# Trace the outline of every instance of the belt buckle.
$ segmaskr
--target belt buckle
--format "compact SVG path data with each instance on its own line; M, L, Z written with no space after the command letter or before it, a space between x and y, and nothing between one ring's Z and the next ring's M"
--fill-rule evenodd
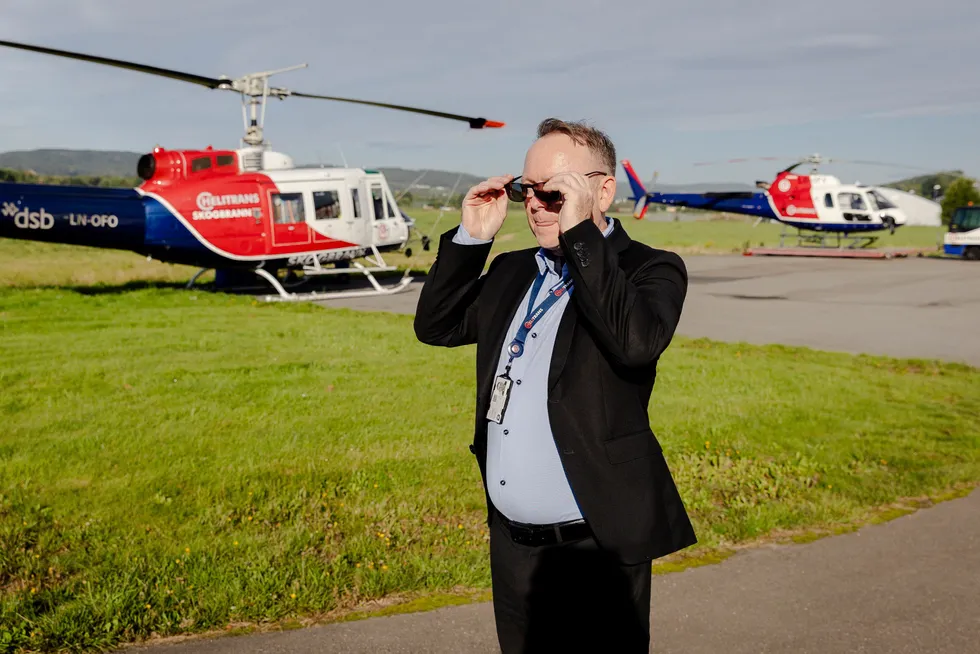
M559 544L563 542L561 531L561 524L554 524L553 529L556 539Z

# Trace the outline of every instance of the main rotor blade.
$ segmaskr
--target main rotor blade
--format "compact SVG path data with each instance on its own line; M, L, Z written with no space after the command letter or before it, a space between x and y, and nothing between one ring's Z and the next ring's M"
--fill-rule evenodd
M120 60L73 52L32 45L0 40L0 45L25 50L107 65L160 76L200 85L213 89L225 84L230 84L231 80L208 77Z
M476 118L442 112L412 107L369 101L297 92L290 92L290 95L294 96L360 104L392 109L450 119L469 123L470 127L474 129L505 127L505 122L493 121L482 118Z
M863 160L853 160L832 158L827 161L832 162L850 163L854 164L880 166L894 168L901 168L919 171L929 171L933 169L916 166L912 166L905 164L886 162Z
M744 163L750 161L777 161L781 160L794 159L794 157L785 157L764 156L760 157L737 158L721 161L694 162L693 166L700 166L723 165L738 163Z

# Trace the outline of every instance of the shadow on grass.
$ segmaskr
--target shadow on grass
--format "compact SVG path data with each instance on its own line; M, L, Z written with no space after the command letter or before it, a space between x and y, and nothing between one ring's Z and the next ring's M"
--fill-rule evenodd
M148 290L201 292L216 294L255 296L273 295L277 292L270 284L256 277L256 284L242 284L219 288L212 281L198 282L187 289L188 280L176 281L154 280L134 280L118 284L104 283L81 285L43 285L19 287L11 287L12 290L62 290L89 296L115 295ZM372 288L369 280L359 273L353 272L347 275L332 275L328 277L302 277L297 281L288 284L279 278L287 292L296 293L354 290L362 290ZM374 276L382 285L394 283L404 275L404 270L375 273ZM423 271L410 271L408 276L415 280L425 281L427 273Z

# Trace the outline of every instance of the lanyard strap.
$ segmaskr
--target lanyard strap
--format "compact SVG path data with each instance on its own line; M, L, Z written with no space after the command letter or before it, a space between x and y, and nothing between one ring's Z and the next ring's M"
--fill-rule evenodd
M510 358L507 368L508 373L513 359L522 356L527 335L534 326L544 315L566 292L571 290L573 286L573 280L569 278L563 278L550 289L548 295L537 307L533 309L533 304L545 279L545 274L541 273L536 277L529 300L527 315L518 330L514 338L508 347Z

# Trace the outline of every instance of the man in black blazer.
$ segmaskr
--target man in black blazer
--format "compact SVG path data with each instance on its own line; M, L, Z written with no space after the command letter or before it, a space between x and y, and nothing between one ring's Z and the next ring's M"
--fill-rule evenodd
M442 235L436 260L421 293L415 320L415 335L425 344L452 347L476 343L476 419L473 445L486 492L495 621L503 652L649 651L651 561L696 543L694 531L649 423L648 408L659 358L673 338L687 291L687 271L679 256L632 241L619 221L604 216L615 196L616 149L603 133L584 124L548 119L539 125L538 138L527 152L522 177L496 176L470 189L463 200L461 225ZM494 238L506 217L508 200L522 202L539 247L497 255L482 277Z

